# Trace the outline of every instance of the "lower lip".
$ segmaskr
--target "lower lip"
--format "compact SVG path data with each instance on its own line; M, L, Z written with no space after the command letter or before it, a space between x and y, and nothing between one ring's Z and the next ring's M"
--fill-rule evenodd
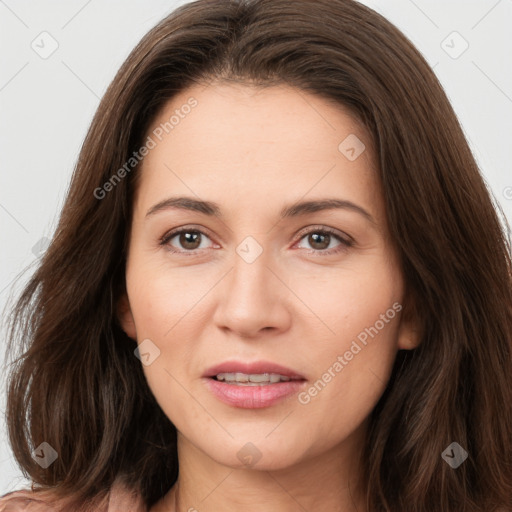
M210 378L206 378L206 384L212 393L220 400L226 404L241 408L250 409L264 408L272 405L285 398L298 392L305 384L306 380L293 380L266 385L252 386L246 386L233 384L229 384Z

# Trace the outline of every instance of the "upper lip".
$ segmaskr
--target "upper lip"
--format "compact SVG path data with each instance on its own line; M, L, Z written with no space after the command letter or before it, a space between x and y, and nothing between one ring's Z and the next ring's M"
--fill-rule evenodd
M226 361L211 367L204 372L203 377L212 377L222 373L235 373L254 374L273 373L292 378L305 379L304 376L293 370L272 362L262 361L249 362L235 361Z

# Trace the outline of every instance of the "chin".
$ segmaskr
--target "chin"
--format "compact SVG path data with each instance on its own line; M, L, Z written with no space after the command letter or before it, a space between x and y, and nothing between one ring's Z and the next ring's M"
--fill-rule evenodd
M252 469L262 471L272 471L285 469L298 463L302 458L304 446L299 449L282 442L278 439L274 442L269 442L258 437L259 441L231 442L229 446L221 449L220 453L209 453L209 456L218 463L236 469ZM234 456L225 456L231 452Z

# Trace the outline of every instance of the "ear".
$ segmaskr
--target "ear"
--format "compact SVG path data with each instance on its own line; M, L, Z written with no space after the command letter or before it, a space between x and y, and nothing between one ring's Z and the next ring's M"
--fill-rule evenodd
M421 342L423 329L421 327L419 317L413 303L407 302L401 313L398 335L398 350L411 350L417 348Z
M123 293L120 298L117 305L117 313L118 319L124 332L131 338L135 341L137 339L136 330L134 319L131 309L130 303L126 293Z

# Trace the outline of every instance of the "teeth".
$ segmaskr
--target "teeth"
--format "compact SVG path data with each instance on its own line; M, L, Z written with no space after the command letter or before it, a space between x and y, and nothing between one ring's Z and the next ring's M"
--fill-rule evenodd
M275 383L283 381L289 381L290 377L272 373L256 374L247 374L236 372L238 373L221 373L216 376L217 380L226 382L227 383L243 384L248 385L258 385L271 383Z

